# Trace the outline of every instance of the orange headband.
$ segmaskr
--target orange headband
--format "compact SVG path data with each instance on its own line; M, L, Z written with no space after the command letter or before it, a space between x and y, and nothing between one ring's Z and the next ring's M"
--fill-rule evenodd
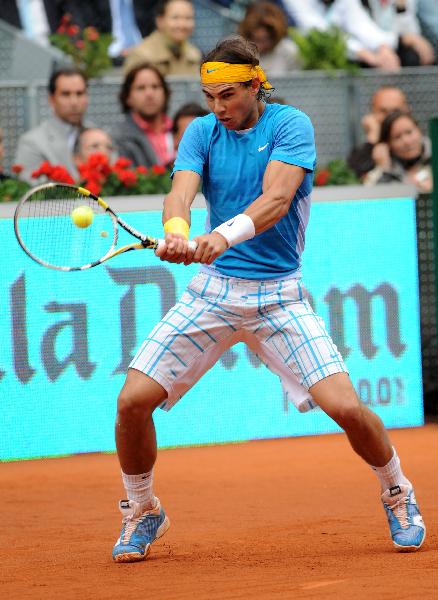
M255 66L248 64L233 64L222 62L207 62L202 64L201 69L201 81L203 84L222 83L237 83L249 81L254 78L258 78L263 88L267 90L273 89L271 84L267 80L267 78L263 70L259 65Z

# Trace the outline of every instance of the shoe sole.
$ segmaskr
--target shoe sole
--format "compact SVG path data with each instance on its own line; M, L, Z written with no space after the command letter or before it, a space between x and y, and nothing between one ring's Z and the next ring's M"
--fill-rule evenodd
M423 538L421 542L418 546L403 546L393 542L393 544L397 552L403 552L407 553L411 552L415 552L419 550L423 544L426 538L426 528L424 528L424 534Z
M166 516L163 522L157 530L156 536L152 542L148 544L145 550L144 555L138 552L122 553L117 555L113 558L115 562L120 563L139 562L145 560L148 556L150 552L151 548L151 544L161 537L166 533L170 526L170 519Z

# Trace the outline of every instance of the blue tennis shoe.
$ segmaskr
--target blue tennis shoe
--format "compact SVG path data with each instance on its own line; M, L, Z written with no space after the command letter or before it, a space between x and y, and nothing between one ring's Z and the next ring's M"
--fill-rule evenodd
M394 546L399 552L412 552L418 550L422 545L426 536L426 529L417 504L413 488L408 485L404 485L400 484L392 487L382 494L381 498L387 517Z
M121 534L114 547L112 553L114 561L119 562L134 562L144 560L149 554L151 545L154 541L164 535L171 523L163 510L158 499L156 499L157 503L154 509L142 510L141 504L132 500L120 500L119 507L123 516Z

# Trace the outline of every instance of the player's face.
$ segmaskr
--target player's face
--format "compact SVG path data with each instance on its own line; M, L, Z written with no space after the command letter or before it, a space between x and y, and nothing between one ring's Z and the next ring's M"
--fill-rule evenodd
M389 141L389 143L392 153L403 160L409 160L418 157L422 151L423 140L421 132L415 123L408 116L402 116L395 121L392 126Z
M247 129L255 125L261 113L257 96L260 86L258 79L253 79L251 85L247 87L239 83L219 83L204 85L202 87L209 109L213 112L225 128L232 130L240 130Z
M79 75L60 75L56 81L56 87L54 93L49 96L49 103L55 114L62 120L72 125L76 126L81 125L83 117L86 111L88 104L88 95L85 80Z
M396 110L400 110L406 112L410 111L405 97L401 90L389 88L378 91L374 96L372 106L373 112L381 124L387 115Z
M165 91L157 74L153 71L149 69L142 69L137 74L131 86L130 92L126 102L133 112L137 113L145 119L149 120L154 118L163 113L165 102Z
M194 19L194 10L192 4L184 0L174 0L166 6L164 15L157 17L156 21L158 29L172 40L175 42L180 43L188 39L191 35L193 31L195 22Z

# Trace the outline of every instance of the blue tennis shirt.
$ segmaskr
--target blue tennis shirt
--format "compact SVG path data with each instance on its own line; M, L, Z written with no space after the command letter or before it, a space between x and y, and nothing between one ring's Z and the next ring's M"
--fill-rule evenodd
M309 117L297 109L290 106L277 104L266 104L262 115L254 127L243 133L226 129L216 118L213 113L193 120L186 130L180 143L173 171L191 170L202 176L202 190L207 202L208 215L206 227L207 233L229 219L244 211L262 192L263 177L269 160L276 160L302 167L306 170L305 176L293 199L288 213L270 229L229 249L214 261L212 267L223 275L249 279L273 279L287 276L299 270L310 209L310 198L316 157L313 128Z

